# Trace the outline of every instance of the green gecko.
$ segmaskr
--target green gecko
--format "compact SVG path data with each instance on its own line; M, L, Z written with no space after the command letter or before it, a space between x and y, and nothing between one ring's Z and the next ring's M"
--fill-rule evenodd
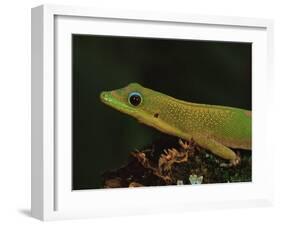
M140 122L152 127L164 133L178 137L188 141L193 140L200 146L225 159L232 161L237 161L238 157L231 148L237 148L247 150L251 150L251 111L231 107L214 105L200 104L183 101L153 90L144 87L136 83L132 83L123 88L111 91L101 93L100 96L102 102L119 111L129 115L135 118Z

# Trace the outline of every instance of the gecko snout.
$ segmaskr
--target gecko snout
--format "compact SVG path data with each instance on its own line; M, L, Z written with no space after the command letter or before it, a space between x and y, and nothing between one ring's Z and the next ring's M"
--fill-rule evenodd
M109 92L104 91L100 93L100 98L102 102L106 102L110 101L109 94Z

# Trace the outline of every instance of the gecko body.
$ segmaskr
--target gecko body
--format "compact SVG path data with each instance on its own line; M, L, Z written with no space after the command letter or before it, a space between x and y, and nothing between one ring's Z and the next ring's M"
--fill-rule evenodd
M193 103L177 99L167 95L144 87L136 83L132 83L123 88L111 91L101 93L100 96L102 102L117 110L135 118L140 122L152 127L164 133L178 137L187 140L194 140L200 146L225 159L234 160L237 158L236 153L229 148L237 148L247 150L251 150L251 111L231 107Z

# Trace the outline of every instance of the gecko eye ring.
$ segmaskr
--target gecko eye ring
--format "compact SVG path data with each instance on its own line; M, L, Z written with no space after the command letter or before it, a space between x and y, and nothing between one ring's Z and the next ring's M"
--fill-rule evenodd
M136 92L131 92L133 93L130 93L128 97L128 101L131 105L136 106L140 105L142 101L142 95L140 93Z

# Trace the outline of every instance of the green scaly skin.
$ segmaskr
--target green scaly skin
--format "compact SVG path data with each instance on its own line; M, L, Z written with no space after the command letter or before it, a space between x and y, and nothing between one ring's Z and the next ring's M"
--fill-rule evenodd
M238 156L229 148L237 148L247 150L251 150L251 111L237 108L213 105L199 104L183 101L144 87L136 83L132 83L123 88L111 91L101 93L100 96L102 102L115 109L136 118L140 122L153 127L162 132L187 140L194 140L200 146L225 159L232 160L236 160ZM134 106L128 102L128 95L133 92L139 92L142 96L142 101L140 105Z

